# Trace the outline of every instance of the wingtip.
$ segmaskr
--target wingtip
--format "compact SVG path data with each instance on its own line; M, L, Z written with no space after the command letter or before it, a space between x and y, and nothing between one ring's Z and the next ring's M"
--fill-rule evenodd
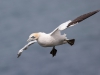
M17 54L17 58L21 57L19 56L21 55Z
M71 22L69 23L67 27L71 26L72 25L80 22L86 19L95 14L99 12L100 10L97 10L90 12L82 15L78 17Z
M96 10L94 11L95 13L94 14L98 13L100 10Z
M100 10L96 10L99 12Z
M19 58L21 56L22 52L21 52L17 54L17 58Z
M96 10L96 12L99 12L100 10Z

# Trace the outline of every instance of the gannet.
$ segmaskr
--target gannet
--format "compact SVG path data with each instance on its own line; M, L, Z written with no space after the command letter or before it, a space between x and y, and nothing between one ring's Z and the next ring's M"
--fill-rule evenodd
M27 41L30 42L28 44L23 47L23 48L19 50L17 56L18 54L18 58L20 56L24 49L25 51L28 47L29 46L35 43L36 42L38 42L39 45L43 47L53 47L50 53L50 55L51 53L53 57L56 55L57 51L55 48L55 46L62 45L67 43L71 45L71 46L74 45L75 39L68 39L66 36L66 34L61 35L61 31L65 29L73 26L84 20L93 15L100 11L100 10L95 10L97 11L93 11L82 15L73 20L70 20L64 23L63 23L60 25L55 29L51 32L47 34L47 33L42 32L32 33L29 37Z

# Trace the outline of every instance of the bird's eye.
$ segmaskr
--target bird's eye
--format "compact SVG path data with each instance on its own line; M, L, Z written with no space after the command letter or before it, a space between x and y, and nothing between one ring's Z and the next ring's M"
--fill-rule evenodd
M35 38L33 35L31 38Z

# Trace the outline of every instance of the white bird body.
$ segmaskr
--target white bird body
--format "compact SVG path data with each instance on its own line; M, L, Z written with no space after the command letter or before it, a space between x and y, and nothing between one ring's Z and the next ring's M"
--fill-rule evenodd
M61 31L67 28L67 25L72 21L70 20L66 22L61 24L62 25L60 25L50 33L49 34L43 33L45 32L32 33L29 37L28 41L30 41L34 40L35 37L37 41L41 46L46 47L51 47L64 44L68 42L66 41L67 39L66 34L62 35L61 36ZM34 38L31 37L35 36L34 37ZM72 24L71 26L73 26Z
M65 35L61 35L59 34L54 37L55 36L51 36L50 34L43 33L42 32L38 33L40 36L37 41L41 46L46 47L51 47L63 44L67 43L67 41L64 41L67 39Z
M35 43L36 42L38 42L38 44L44 47L53 47L52 51L49 53L52 54L54 57L56 55L57 49L56 51L55 46L64 44L69 43L72 47L73 43L74 45L75 39L69 39L71 40L67 39L66 34L61 35L61 31L69 27L71 27L86 19L91 16L95 14L100 11L100 10L95 10L97 11L90 12L86 14L84 14L71 21L72 20L66 21L68 22L63 23L60 25L50 33L48 33L48 34L43 32L33 33L30 35L28 40L27 40L29 43L23 47L23 48L19 50L18 54L18 58L20 56L24 49L25 51L28 47L29 46Z

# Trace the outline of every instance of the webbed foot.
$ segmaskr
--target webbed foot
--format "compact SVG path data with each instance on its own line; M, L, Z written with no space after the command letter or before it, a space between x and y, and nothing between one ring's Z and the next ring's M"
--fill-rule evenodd
M50 53L50 55L51 53L53 57L56 56L57 51L54 46Z

